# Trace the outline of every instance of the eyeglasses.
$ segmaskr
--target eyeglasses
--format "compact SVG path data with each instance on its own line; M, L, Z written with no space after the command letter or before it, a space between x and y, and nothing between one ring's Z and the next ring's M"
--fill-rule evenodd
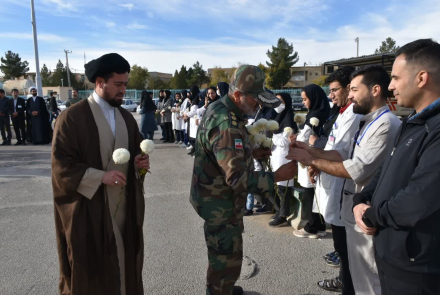
M342 86L338 88L336 88L330 89L330 93L336 93L339 89L344 88Z

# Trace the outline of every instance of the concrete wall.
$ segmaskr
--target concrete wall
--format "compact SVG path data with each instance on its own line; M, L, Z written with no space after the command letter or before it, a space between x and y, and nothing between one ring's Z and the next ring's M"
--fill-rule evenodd
M57 92L58 94L58 99L65 101L71 96L72 87L61 87L57 86L55 87L50 86L46 87L43 87L43 95L45 96L49 96L49 93L52 92Z

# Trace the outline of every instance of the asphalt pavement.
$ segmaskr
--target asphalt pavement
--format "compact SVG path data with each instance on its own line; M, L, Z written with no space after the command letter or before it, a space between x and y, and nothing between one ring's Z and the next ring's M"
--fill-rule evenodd
M58 261L56 246L51 180L51 146L0 146L0 295L21 294L58 294ZM152 174L147 175L145 183L146 214L144 227L145 255L143 276L145 294L153 295L166 294L186 295L205 294L205 276L207 264L207 256L203 233L203 223L189 203L190 182L194 158L186 155L187 151L175 144L163 144L156 140L156 149L150 158ZM293 236L291 227L270 228L268 224L270 215L254 215L245 218L244 253L246 257L241 279L236 283L245 289L245 294L279 295L284 294L335 294L320 289L316 284L318 280L336 277L338 269L325 265L322 256L332 250L332 241L330 232L326 237L317 240L297 238ZM140 120L139 115L133 113L136 119ZM156 131L156 138L160 139L160 134Z

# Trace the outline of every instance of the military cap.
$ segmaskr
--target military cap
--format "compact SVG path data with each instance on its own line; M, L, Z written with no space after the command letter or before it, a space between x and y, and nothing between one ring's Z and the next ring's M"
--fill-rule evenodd
M231 80L230 87L232 91L239 91L244 93L248 93L256 101L261 105L265 107L271 108L275 108L279 106L282 102L272 93L265 90L264 86L265 82L265 74L259 67L250 65L242 65L236 70L232 76Z
M97 59L91 61L85 65L85 73L87 77L90 82L95 83L97 77L102 77L108 74L113 73L122 74L130 71L130 65L127 60L120 55L116 53L110 53L102 56Z

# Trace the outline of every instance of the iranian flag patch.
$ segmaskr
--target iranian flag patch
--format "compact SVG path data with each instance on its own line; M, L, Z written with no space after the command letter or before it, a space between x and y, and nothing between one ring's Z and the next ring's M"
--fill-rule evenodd
M243 149L243 143L241 139L235 139L235 149Z

